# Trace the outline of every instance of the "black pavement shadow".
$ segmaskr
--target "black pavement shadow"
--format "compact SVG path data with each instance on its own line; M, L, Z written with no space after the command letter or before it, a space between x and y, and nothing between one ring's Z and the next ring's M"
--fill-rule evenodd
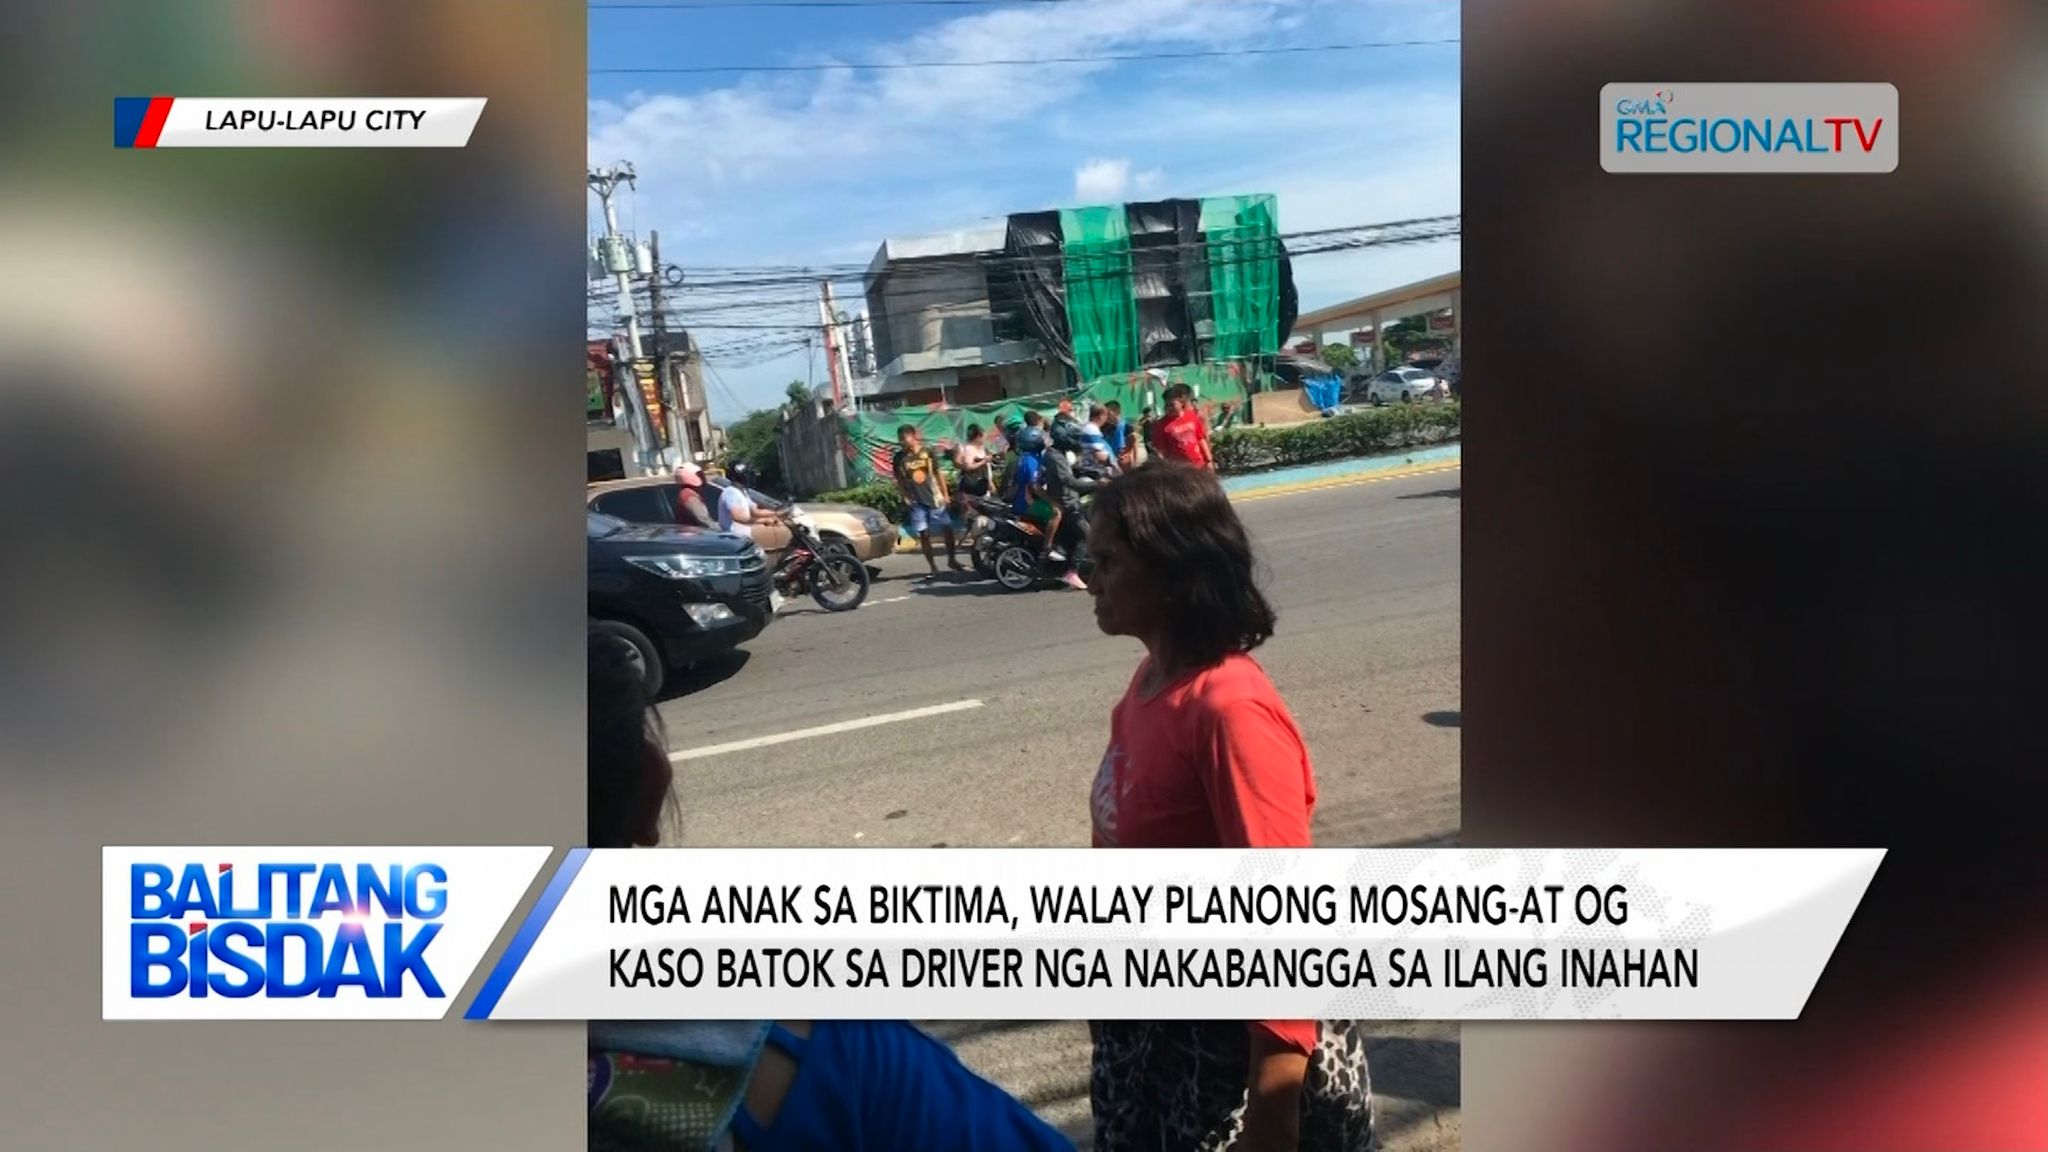
M1400 840L1373 844L1366 847L1380 849L1441 848L1454 848L1460 846L1461 830L1453 829L1448 831L1406 838Z
M935 579L927 581L922 578L915 582L912 591L914 595L943 597L966 596L1011 596L1028 594L1009 591L993 578L981 576L977 573L954 574L941 574Z
M689 669L672 672L665 684L657 702L665 702L684 698L720 684L738 674L752 657L744 648L708 658Z
M859 609L851 609L837 612L818 607L815 601L807 596L801 601L790 601L791 606L801 602L802 607L786 607L775 615L778 620L805 616L837 616L844 615ZM865 607L874 597L874 587L871 583L868 597L864 598L861 607Z
M1442 728L1462 728L1462 715L1460 711L1452 711L1435 711L1424 714L1422 718L1424 722L1432 726Z
M1396 498L1403 501L1412 500L1444 498L1453 499L1462 499L1462 488L1453 488L1424 493L1418 493L1402 495Z
M1455 1040L1396 1036L1374 1037L1369 1035L1366 1041L1367 1057L1374 1094L1419 1101L1439 1108L1460 1106L1461 1043Z

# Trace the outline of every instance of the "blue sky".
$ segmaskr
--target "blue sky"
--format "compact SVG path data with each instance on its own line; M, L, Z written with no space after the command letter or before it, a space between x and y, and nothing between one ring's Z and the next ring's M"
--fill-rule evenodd
M594 165L631 160L640 185L619 199L622 227L661 233L664 260L687 266L865 264L883 239L993 223L1010 213L1088 203L1259 192L1277 193L1283 232L1342 227L1459 211L1459 46L1446 45L1270 57L1019 67L590 77L589 158ZM1069 3L816 9L590 11L590 68L1039 58L1457 37L1457 0L1074 0ZM814 323L817 314L778 289L762 293L762 309L706 315L693 328L707 348L747 346L713 358L713 418L723 422L778 401L788 381L824 373L799 347L770 360L781 333L707 328L708 323ZM1458 268L1456 242L1393 250L1308 256L1295 264L1304 310Z

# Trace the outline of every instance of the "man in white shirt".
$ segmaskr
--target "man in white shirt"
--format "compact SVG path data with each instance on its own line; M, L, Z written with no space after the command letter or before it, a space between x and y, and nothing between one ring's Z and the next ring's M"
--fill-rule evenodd
M748 488L754 479L751 468L743 462L733 464L727 471L727 482L718 502L718 520L721 531L755 538L754 527L780 523L774 513L759 507L748 494Z

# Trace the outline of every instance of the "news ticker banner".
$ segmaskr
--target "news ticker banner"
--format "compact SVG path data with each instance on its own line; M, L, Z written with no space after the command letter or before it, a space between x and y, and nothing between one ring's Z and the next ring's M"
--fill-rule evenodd
M307 147L403 148L461 148L467 144L485 107L486 98L205 98L160 96L114 98L114 141L116 148L284 148Z
M1306 850L864 849L567 851L526 916L508 924L549 855L547 848L105 849L105 1018L435 1018L453 1014L494 941L511 934L463 1013L469 1020L797 1019L1788 1019L1797 1018L1883 857L1883 850Z

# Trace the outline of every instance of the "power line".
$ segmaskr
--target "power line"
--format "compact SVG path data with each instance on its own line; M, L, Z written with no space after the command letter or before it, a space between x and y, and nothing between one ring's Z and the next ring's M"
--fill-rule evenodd
M827 326L815 321L784 323L754 322L732 322L719 319L699 320L697 309L687 309L683 319L693 330L799 332L819 331ZM1290 258L1296 258L1372 248L1436 242L1453 238L1459 234L1453 230L1443 234L1421 235L1397 239L1343 244L1289 252ZM1099 275L1067 277L1065 285L1126 279L1131 274L1126 268ZM1266 262L1271 256L1254 256L1242 259L1212 262L1208 267L1215 268ZM1023 318L1027 313L1001 309L989 309L985 314L994 319ZM754 304L757 310L778 309L792 306L779 301ZM858 318L836 323L831 327L847 327L859 324ZM892 303L903 304L902 296L891 296ZM974 313L979 316L984 314L978 307ZM747 311L745 307L736 307L732 310Z
M1449 215L1290 233L1237 240L1209 237L1186 242L1147 245L1133 249L1134 254L1225 250L1227 258L1206 262L1213 267L1263 259L1285 253L1291 256L1341 248L1450 239L1460 234L1461 216ZM804 288L813 289L821 279L846 284L864 280L869 266L864 264L804 266L675 266L683 275L682 291L695 293ZM1064 250L1014 255L998 250L923 258L888 272L892 284L900 285L922 278L955 278L966 265L996 272L1067 267L1072 261ZM1121 268L1113 268L1106 277L1077 276L1072 279L1113 278L1123 274ZM1090 268L1099 258L1082 257Z
M806 315L816 303L807 290L802 297L746 297L678 307L678 320L688 328L702 332L727 332L725 346L705 350L705 356L751 340L744 332L759 332L781 336L756 336L755 340L790 340L801 332L820 332L828 326ZM990 298L958 299L958 287L944 287L923 293L892 292L888 299L893 307L920 307L912 298L927 295L960 305L992 321L1027 317L1028 313L991 306ZM1458 234L1455 229L1441 232L1304 248L1290 251L1290 258L1453 240ZM1092 281L1121 281L1130 277L1130 269L1108 269L1104 275L1079 275L1062 279L1066 289ZM1211 269L1226 269L1236 265L1270 261L1268 254L1248 254L1239 258L1207 262ZM858 316L830 324L828 328L847 328L861 324ZM1213 294L1190 287L1189 299ZM804 281L805 290L815 286L815 281ZM794 314L803 318L781 319Z
M846 70L952 69L1069 64L1111 63L1327 53L1459 44L1461 40L1455 38L1371 42L1347 44L1231 49L1015 59L841 63L798 65L740 65L646 68L589 68L590 75L701 74L754 72L795 73Z
M697 2L641 3L590 3L585 6L592 10L631 11L688 11L693 10L806 8L811 9L901 7L957 7L1002 6L1010 4L1032 4L1043 5L1071 3L1077 0L703 0Z

